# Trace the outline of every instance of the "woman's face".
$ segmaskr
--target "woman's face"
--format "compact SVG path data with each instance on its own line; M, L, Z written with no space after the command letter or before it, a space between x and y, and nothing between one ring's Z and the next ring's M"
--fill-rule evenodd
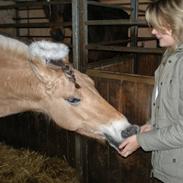
M165 28L162 30L158 30L155 28L152 29L152 34L156 36L156 37L159 41L159 45L162 47L171 47L175 46L176 42L172 35L172 30L170 29Z

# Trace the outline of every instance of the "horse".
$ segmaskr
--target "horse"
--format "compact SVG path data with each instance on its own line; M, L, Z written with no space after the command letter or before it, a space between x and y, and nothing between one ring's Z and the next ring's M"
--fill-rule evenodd
M128 28L123 25L91 25L93 26L88 26L88 43L97 43L113 45L116 41L115 45L125 46L127 45L128 35ZM59 42L63 42L66 34L66 32L63 25L64 22L72 22L72 9L71 4L51 4L49 5L44 5L43 8L44 11L46 16L51 23L50 30L50 34L52 38L53 41ZM93 4L89 4L88 7L88 20L108 20L125 19L129 19L129 16L127 12L120 8L108 7L102 6L98 6ZM97 61L103 59L111 58L119 54L118 52L114 52L98 51L89 50L88 60L91 62ZM96 0L94 1L98 2L100 1Z
M6 116L27 111L34 111L44 113L54 120L56 124L60 127L100 141L104 141L108 140L115 148L126 137L125 135L131 135L134 128L124 115L119 112L103 98L101 96L95 87L94 82L89 76L76 70L69 61L69 49L65 44L52 42L44 40L32 42L29 46L19 40L0 35L0 86L0 117Z

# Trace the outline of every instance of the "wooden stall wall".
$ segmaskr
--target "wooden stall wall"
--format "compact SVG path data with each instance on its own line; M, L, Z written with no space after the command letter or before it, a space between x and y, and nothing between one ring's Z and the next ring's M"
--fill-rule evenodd
M97 88L103 97L109 101L112 105L126 116L131 123L141 125L145 123L149 119L150 115L150 108L151 96L153 85L153 77L143 76L124 74L112 74L107 71L103 71L89 70L88 73L95 80ZM109 147L107 148L93 142L89 142L88 149L88 157L89 171L88 169L89 177L89 183L99 183L103 182L108 183L114 182L115 183L136 183L137 181L142 183L146 183L150 182L150 171L151 167L150 162L150 153L146 153L141 150L139 150L128 158L123 158L118 155L113 149Z
M145 53L143 54L138 54L136 55L136 59L137 60L133 61L134 55L132 54L123 54L122 56L111 59L110 63L108 64L100 62L97 67L94 68L99 70L106 71L107 71L115 73L132 73L134 72L133 67L134 69L134 62L136 67L136 73L134 74L150 76L154 76L154 73L160 63L161 59L161 55L149 54L145 54Z
M45 115L40 113L30 112L22 113L5 117L0 119L0 141L12 146L16 148L27 148L38 151L43 154L50 156L55 156L65 158L69 161L70 165L74 167L75 165L75 161L74 136L73 132L66 131L57 126L54 122Z

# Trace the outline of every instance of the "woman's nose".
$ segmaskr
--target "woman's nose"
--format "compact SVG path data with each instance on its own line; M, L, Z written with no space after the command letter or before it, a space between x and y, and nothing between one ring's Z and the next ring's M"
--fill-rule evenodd
M157 31L154 27L151 32L153 35L157 34Z

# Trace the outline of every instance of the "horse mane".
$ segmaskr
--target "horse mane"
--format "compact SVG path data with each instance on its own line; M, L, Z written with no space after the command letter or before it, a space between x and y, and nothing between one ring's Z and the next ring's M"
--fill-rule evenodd
M29 58L30 54L29 55L28 45L27 45L24 43L16 39L15 39L1 35L0 36L0 47L1 51L5 51L10 55L14 57L18 57Z

